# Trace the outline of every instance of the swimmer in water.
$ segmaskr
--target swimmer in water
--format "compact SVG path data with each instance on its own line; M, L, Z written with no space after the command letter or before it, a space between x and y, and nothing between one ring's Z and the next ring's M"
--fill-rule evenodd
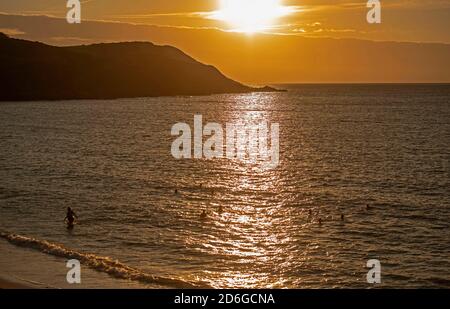
M321 227L322 223L322 218L319 218L318 221L318 223Z
M178 194L178 189L175 189L174 193L177 194Z
M77 215L76 214L71 208L72 207L68 207L66 216L64 220L68 226L68 228L73 228L75 220L75 218L78 219Z
M206 219L207 217L207 215L206 210L203 210L201 215L200 216L201 219Z
M341 213L341 221L344 221L344 217L345 218L343 213L342 215Z
M219 206L218 211L220 214L223 213L223 207L221 206Z

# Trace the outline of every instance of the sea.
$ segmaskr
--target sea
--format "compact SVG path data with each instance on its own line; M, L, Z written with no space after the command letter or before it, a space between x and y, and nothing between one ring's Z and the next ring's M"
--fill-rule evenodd
M295 85L276 85L287 92L279 92L106 100L85 100L18 102L0 102L0 277L12 278L39 287L78 288L450 288L450 84L393 84ZM172 135L172 126L184 122L194 130L194 115L201 115L204 123L217 123L225 129L227 123L251 124L264 123L279 125L279 163L273 169L257 169L258 162L229 158L174 158L171 149L177 136ZM70 283L67 277L73 259L80 261L81 283ZM75 227L68 230L64 222L67 207L71 207L78 216Z

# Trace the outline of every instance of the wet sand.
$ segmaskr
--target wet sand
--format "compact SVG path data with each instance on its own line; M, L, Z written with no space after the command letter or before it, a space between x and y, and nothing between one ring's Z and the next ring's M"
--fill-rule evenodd
M34 288L33 286L20 282L18 282L9 278L4 278L0 276L0 289L30 289Z

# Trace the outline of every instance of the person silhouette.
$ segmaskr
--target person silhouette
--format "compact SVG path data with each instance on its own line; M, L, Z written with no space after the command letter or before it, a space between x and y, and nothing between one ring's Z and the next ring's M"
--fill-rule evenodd
M78 218L76 214L71 208L72 207L68 207L67 209L67 213L65 218L64 221L67 224L68 228L73 228L74 226L75 219L79 219Z
M200 216L201 219L206 219L207 217L207 215L206 210L203 210Z

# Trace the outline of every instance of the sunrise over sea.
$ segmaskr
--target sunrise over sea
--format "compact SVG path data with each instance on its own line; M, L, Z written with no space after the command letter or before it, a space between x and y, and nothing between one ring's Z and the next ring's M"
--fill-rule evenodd
M113 0L4 0L0 2L0 289L145 289L151 297L165 297L178 306L248 303L279 304L285 298L278 290L337 289L450 289L450 245L447 237L450 224L450 18L450 1L393 0L389 1L309 0ZM216 294L224 289L235 289L227 294ZM121 294L110 293L110 303ZM318 296L319 302L330 298Z

